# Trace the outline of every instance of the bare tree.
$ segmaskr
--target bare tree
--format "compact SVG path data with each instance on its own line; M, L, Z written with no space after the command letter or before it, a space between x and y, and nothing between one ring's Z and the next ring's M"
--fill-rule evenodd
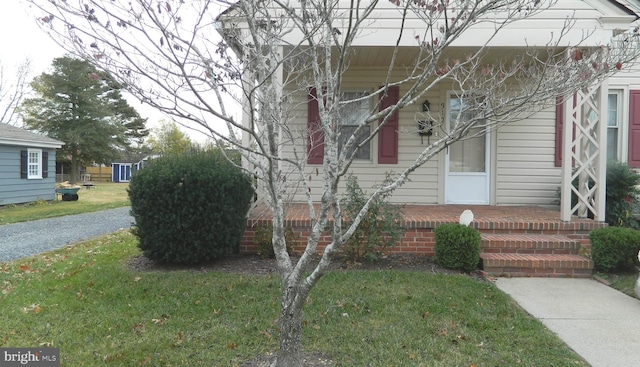
M273 244L282 281L280 328L280 346L274 366L301 366L303 305L312 289L328 269L334 255L353 234L373 200L402 186L413 172L454 142L483 134L511 122L520 120L554 104L556 96L566 96L599 82L638 57L638 40L633 31L622 34L608 44L588 43L589 33L573 32L575 20L570 17L549 35L545 44L522 45L521 52L497 55L488 48L509 25L540 14L555 5L555 1L495 0L456 0L412 1L240 0L233 4L212 0L190 1L160 1L142 0L127 2L107 0L46 2L31 1L44 12L38 16L43 28L65 45L115 75L134 96L181 121L197 124L207 129L214 138L241 151L247 169L258 178L261 192L273 217ZM357 156L393 119L398 112L417 114L412 107L443 82L457 92L462 104L453 124L446 128L443 116L430 116L439 134L407 165L396 169L387 185L377 187L350 226L343 227L339 186ZM362 94L344 94L345 76L358 50L359 42L375 24L379 8L395 12L394 28L388 30L396 41L390 49L386 77L379 87ZM303 254L295 263L287 252L284 233L286 203L295 198L306 203L313 228ZM376 101L349 132L340 128L341 113L363 99ZM478 45L461 50L453 45L483 23L489 24ZM311 130L300 120L299 107L315 99L319 116ZM317 258L320 237L327 228L332 235L330 243ZM391 104L385 103L386 97L400 85L403 89ZM322 165L310 167L307 162L311 155L321 155ZM238 121L229 101L242 108L243 120ZM321 192L311 191L312 182L320 177ZM403 46L409 37L413 43L409 51Z
M20 104L29 90L29 81L26 79L30 76L31 70L31 60L27 59L15 68L15 72L11 73L6 72L4 65L0 65L0 123L6 123L12 125L17 125L18 119L17 108Z

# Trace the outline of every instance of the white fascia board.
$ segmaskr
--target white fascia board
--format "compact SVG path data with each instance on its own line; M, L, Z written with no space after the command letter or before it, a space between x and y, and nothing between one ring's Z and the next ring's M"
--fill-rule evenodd
M12 139L0 138L0 145L21 146L39 148L46 148L57 149L62 147L65 144L61 142L60 143L54 142L45 142L33 140L16 140Z

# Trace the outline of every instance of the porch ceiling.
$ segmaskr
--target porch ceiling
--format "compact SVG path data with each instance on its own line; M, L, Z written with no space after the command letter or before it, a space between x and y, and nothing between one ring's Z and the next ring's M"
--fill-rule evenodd
M373 47L365 46L352 48L349 60L349 67L370 68L387 68L390 64L392 60L394 47L377 46ZM488 47L483 51L482 60L482 64L486 65L509 62L534 50L530 49L507 47ZM399 47L396 54L396 62L397 67L412 67L415 63L421 50L417 47ZM466 47L449 47L443 53L441 60L442 65L448 60L465 60L469 54L471 55L478 51L478 48ZM538 49L541 55L546 55L546 51L542 49ZM332 57L337 58L336 53ZM428 55L422 54L423 58Z

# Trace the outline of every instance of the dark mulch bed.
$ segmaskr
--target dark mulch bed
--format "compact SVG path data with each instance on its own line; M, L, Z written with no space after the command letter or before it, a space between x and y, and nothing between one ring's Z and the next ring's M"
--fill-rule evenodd
M254 275L267 275L277 272L276 259L263 259L256 255L230 255L218 260L207 263L189 266L170 265L158 263L141 255L131 258L128 264L130 270L139 272L154 271L194 270L201 271L219 271L231 273ZM379 258L376 262L351 262L339 256L334 259L330 270L387 270L420 271L434 273L458 274L459 272L446 269L437 265L432 257L413 255L401 255L393 254Z

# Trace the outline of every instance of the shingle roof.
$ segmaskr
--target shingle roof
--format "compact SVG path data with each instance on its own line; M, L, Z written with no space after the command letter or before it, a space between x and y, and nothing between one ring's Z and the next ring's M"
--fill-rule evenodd
M61 148L64 142L36 133L4 123L0 123L0 145L13 145L50 148Z

